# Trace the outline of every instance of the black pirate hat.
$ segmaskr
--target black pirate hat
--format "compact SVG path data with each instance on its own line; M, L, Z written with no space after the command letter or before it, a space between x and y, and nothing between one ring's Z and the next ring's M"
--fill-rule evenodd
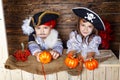
M104 24L102 20L96 13L89 9L84 7L77 7L72 9L75 14L79 17L83 18L93 24L96 29L101 30L105 30L105 28Z
M33 16L31 21L34 27L37 26L38 26L47 22L51 21L52 20L56 20L59 16L59 14L55 12L49 11L43 11L45 12L40 12L36 14Z
M59 16L59 13L51 11L45 11L37 13L34 15L35 16L28 18L30 19L25 19L23 22L22 29L24 34L30 35L30 34L34 32L34 27L41 25L48 22L52 20L56 20Z

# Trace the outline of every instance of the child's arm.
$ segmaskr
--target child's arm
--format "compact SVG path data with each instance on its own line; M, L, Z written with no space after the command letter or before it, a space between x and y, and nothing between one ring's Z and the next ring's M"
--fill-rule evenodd
M89 44L87 52L87 58L90 57L94 57L95 55L99 55L100 54L98 49L99 45L101 42L101 38L99 36L95 36Z
M80 48L81 45L81 41L82 42L81 36L77 36L77 32L76 31L72 31L70 34L69 39L67 42L67 49L68 47L67 52L68 53L71 51L76 51L78 54L81 50L81 46ZM79 37L79 38L78 39L78 37Z
M95 54L95 52L88 52L87 55L86 59L87 57L87 59L92 58L94 58Z
M32 36L35 34L33 33L29 35L29 38L28 47L32 55L36 56L37 60L38 61L39 61L38 56L38 54L42 51L39 46L35 40L35 36Z
M59 38L56 44L50 52L53 57L53 59L57 59L61 54L62 56L63 49L62 42Z

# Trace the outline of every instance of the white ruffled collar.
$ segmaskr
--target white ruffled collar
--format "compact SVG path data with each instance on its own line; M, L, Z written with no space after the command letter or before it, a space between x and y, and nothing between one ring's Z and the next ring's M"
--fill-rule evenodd
M42 45L43 44L47 45L47 48L53 48L55 45L58 39L58 31L54 29L52 29L50 33L46 39L44 39L44 42L41 38L37 39L36 40L37 43Z

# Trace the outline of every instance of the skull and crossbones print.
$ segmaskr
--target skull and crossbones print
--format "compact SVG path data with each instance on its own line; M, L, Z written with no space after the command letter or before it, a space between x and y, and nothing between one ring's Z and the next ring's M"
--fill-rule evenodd
M88 13L86 14L88 15L83 18L87 18L89 21L93 23L93 19L95 19L95 17L92 13Z

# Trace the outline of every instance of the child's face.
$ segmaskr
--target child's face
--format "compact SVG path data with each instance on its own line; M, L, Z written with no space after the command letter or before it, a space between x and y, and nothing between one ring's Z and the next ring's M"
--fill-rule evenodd
M89 22L83 19L80 19L80 23L79 27L81 34L85 37L91 34L93 30L94 26Z
M35 31L37 36L42 38L43 39L47 38L50 33L51 29L51 27L45 25L41 25L36 27L35 26Z

